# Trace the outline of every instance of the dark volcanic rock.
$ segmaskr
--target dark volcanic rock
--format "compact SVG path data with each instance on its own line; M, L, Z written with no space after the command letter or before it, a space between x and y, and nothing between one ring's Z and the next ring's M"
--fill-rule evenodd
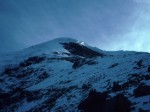
M149 73L150 71L150 65L147 70Z
M116 96L108 100L106 100L107 96L108 96L106 92L102 93L94 91L90 91L89 96L86 98L88 99L86 99L79 104L78 108L79 110L83 110L85 112L131 112L131 103L123 94L119 94Z
M105 109L108 111L102 111L105 112L131 112L131 102L122 94L118 94L118 95L107 101L106 104Z
M113 82L112 92L113 90L113 92L120 91L122 88L120 84L119 86L119 82Z
M115 63L111 65L108 69L113 68L119 65L119 63Z
M84 110L86 112L99 112L102 108L103 107L105 102L106 102L107 94L105 93L95 92L97 91L94 90L90 91L89 96L86 98L88 99L86 99L79 104L78 109L80 110Z
M41 62L46 58L42 57L34 56L35 57L30 57L26 60L23 61L25 62L20 63L20 67L26 67L31 65L32 64L36 64Z
M103 57L104 55L90 49L85 46L81 45L77 43L70 42L68 43L59 43L63 45L65 49L69 51L71 53L75 55L77 55L85 57L91 58L99 56Z
M134 91L134 96L137 97L148 95L150 95L150 86L146 85L144 85L140 84Z
M139 67L143 66L143 60L139 60L137 63L138 68Z

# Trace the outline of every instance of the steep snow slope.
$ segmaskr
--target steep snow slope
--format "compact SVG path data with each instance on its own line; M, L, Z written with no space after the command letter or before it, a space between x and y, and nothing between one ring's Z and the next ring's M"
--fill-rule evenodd
M92 112L93 107L98 109L99 111L95 110L95 112L113 112L119 107L113 107L107 102L113 102L112 105L115 105L116 101L114 100L118 94L122 94L128 100L132 103L129 108L132 112L145 111L149 112L150 110L150 53L134 52L127 52L121 51L111 52L99 50L84 43L73 39L67 38L59 38L39 45L33 46L22 51L5 56L1 56L0 59L1 64L0 66L1 70L0 81L0 110L7 112L13 111L18 112L34 112L38 111L49 112L49 111L54 112L71 112L78 111L82 109L87 112ZM107 97L107 100L102 103L97 102L94 106L89 105L91 100L87 102L85 99L90 97L91 90L93 90L96 94L100 94L99 92L106 92L109 97ZM95 105L103 105L103 107L96 107ZM105 106L106 107L111 110L106 110ZM124 99L122 102L126 102ZM84 102L82 106L82 101ZM86 102L87 108L85 105ZM98 95L99 99L100 95Z
M98 52L102 52L102 51L96 48L92 47L81 41L69 38L65 38L66 37L62 38L57 38L53 40L43 43L38 45L32 46L19 52L16 52L5 55L1 55L0 58L0 71L3 67L3 66L7 65L11 63L12 64L17 64L21 61L27 59L28 57L42 55L48 55L49 57L54 55L54 52L60 55L63 54L62 56L66 56L65 54L69 53L62 45L61 43L75 43L80 45L85 46L88 48L92 49L94 51Z

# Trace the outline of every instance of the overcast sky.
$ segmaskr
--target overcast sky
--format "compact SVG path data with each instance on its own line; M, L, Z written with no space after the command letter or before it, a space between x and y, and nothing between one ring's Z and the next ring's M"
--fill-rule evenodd
M145 51L150 52L150 0L0 0L0 53L16 51L24 48L56 38L61 37L69 37L84 41L90 45L95 46L103 50L126 50Z

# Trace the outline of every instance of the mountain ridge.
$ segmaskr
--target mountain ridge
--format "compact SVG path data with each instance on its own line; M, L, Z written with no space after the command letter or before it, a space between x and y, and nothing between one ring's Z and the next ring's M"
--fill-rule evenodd
M112 52L99 50L84 43L84 42L68 38L59 38L51 41L34 46L28 48L22 51L18 52L14 55L10 55L6 57L1 57L0 60L1 64L0 68L2 73L0 73L0 100L1 105L0 107L0 111L5 111L26 112L30 111L34 112L39 111L45 112L49 111L54 112L62 112L66 111L67 112L72 111L77 112L83 110L86 112L100 112L133 112L150 111L150 101L149 103L150 95L149 91L150 85L150 54L142 52L128 52L124 51ZM123 107L120 105L127 105ZM119 103L116 101L121 101ZM120 108L118 107L122 107L122 110Z

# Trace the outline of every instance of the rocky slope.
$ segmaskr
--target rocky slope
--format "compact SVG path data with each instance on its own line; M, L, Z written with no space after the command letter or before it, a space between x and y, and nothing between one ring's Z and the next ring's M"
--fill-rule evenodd
M0 109L1 112L76 112L80 111L91 112L150 112L150 54L142 52L120 51L116 51L112 52L108 51L103 51L88 45L83 42L68 38L59 38L54 40L31 47L19 52L1 56L0 59Z

